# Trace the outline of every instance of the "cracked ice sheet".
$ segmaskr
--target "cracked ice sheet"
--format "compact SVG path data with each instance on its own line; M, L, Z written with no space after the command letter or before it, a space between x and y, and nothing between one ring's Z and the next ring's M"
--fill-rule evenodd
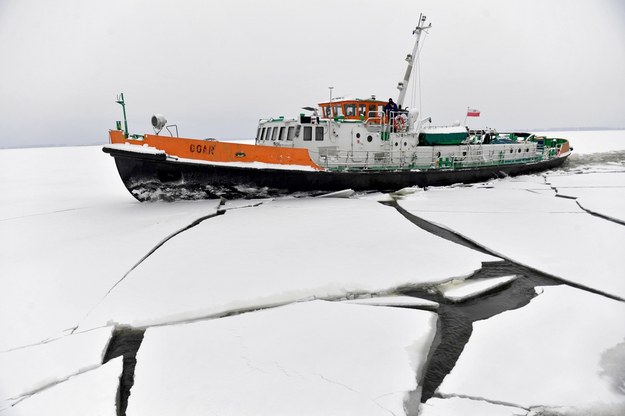
M134 270L107 298L80 327L87 329L111 321L138 326L144 326L194 319L248 309L287 303L312 297L340 299L351 294L379 293L399 287L431 284L469 275L481 268L481 263L498 259L436 237L414 226L394 209L372 201L341 199L308 198L304 199L277 200L254 208L230 211L183 233L171 240Z
M543 292L523 308L508 311L486 320L473 323L473 332L454 368L445 378L437 391L440 395L458 395L484 399L494 402L510 403L526 408L538 406L570 406L590 409L603 407L607 405L625 405L625 396L622 385L625 369L620 358L625 351L625 303L566 286L552 286L542 288Z
M109 416L116 416L116 403L119 380L122 370L123 357L119 357L97 368L70 378L66 381L41 391L19 402L12 407L0 412L1 416L39 416L43 415L56 416L83 416L88 415Z
M79 320L104 296L108 289L161 240L203 216L215 213L218 201L140 204L124 188L115 167L114 161L97 146L56 148L0 150L0 273L3 285L0 298L0 351L41 341L50 337L57 337L66 329L77 325Z
M47 386L63 381L71 376L100 366L112 334L112 326L72 335L65 336L56 340L41 344L0 353L0 400L7 399L15 399L25 395L30 394Z
M404 402L417 388L436 329L437 314L426 311L347 304L339 302L310 301L213 320L168 326L148 328L138 354L135 381L129 401L128 414L147 415L199 414L276 415L288 414L307 415L342 414L375 415L404 414ZM410 398L418 403L419 395L416 391Z
M551 175L547 177L547 182L557 189L558 195L566 196L576 198L577 202L585 209L591 212L599 214L625 223L625 172L615 172L611 173L595 173L564 175Z
M218 201L190 201L190 202L142 204L135 202L40 215L4 221L0 221L0 275L3 281L3 289L0 296L0 350L38 342L50 337L58 337L66 328L74 327L105 295L110 288L144 256L163 239L203 216L215 213Z
M421 404L419 416L523 416L527 415L528 411L522 408L490 403L482 400L477 400L455 397L448 398L430 398L426 403Z
M517 189L503 188L495 181L492 189L475 187L467 188L439 188L420 192L398 202L400 206L415 215L457 233L497 254L519 263L572 282L625 299L625 281L622 277L623 262L621 252L625 244L625 227L591 215L582 210L573 200Z

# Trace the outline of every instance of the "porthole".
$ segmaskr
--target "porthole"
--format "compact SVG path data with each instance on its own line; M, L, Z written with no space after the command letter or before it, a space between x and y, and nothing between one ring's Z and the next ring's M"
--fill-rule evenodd
M361 137L360 133L356 133L356 138L360 138Z
M368 143L369 142L372 142L373 139L372 136L369 135L367 138Z
M513 149L510 149L510 153L513 153Z
M519 153L521 153L521 149L519 147L518 152Z
M406 146L407 146L407 142L404 142L403 145Z
M527 148L526 147L525 152L529 152L529 148Z
M396 142L393 144L397 147L399 143L397 142Z
M440 158L441 154L441 152L437 152L436 155L437 158Z
M465 151L463 151L462 155L465 156L466 156L467 152Z

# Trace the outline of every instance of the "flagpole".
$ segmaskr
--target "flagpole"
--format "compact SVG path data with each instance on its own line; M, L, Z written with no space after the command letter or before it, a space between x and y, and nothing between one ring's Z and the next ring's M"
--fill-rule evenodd
M470 107L467 107L467 112L465 114L464 126L466 127L466 122L468 115L468 111Z

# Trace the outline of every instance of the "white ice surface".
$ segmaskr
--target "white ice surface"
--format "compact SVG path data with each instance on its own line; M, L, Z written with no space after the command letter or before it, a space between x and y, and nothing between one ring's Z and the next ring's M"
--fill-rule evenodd
M116 402L119 380L122 370L122 357L118 357L100 367L70 378L66 381L41 391L19 402L12 407L0 412L1 416L33 416L52 415L75 416L116 416Z
M219 319L179 325L148 328L138 354L134 383L127 414L132 415L259 415L325 415L334 414L375 415L404 414L404 402L408 392L416 390L436 328L436 314L419 310L352 305L339 302L311 301Z
M485 401L454 397L446 398L438 398L432 397L425 403L420 406L419 416L525 416L528 412L527 410L517 407L489 403Z
M551 175L547 177L547 182L552 186L557 189L558 195L575 198L581 207L593 213L599 214L618 221L625 223L625 172L612 172L608 173L596 173L561 175Z
M100 366L112 334L112 327L106 327L82 333L65 336L56 340L41 344L0 353L0 400L20 397L34 392L40 389L64 380L71 376Z
M437 390L443 395L459 395L512 404L527 408L535 406L569 406L589 408L625 404L625 389L618 393L619 383L623 383L623 364L618 362L625 349L625 303L566 286L549 286L523 308L508 311L486 320L474 322L472 334L455 366ZM622 349L620 354L608 353L618 348Z
M10 177L0 179L0 273L2 280L0 300L0 351L58 336L65 330L76 325L105 295L110 288L144 256L163 239L187 226L200 217L215 213L218 201L141 204L132 198L119 179L113 160L98 147L81 148L0 150L0 176L10 171Z
M522 181L501 180L492 182L489 188L481 186L456 188L439 188L418 192L399 201L401 206L415 215L448 229L452 230L502 256L560 278L602 291L621 298L625 298L625 280L623 276L624 262L621 249L625 246L625 226L590 215L580 208L574 200L556 197L549 193L535 192L536 184L528 181L524 190Z
M459 281L452 281L436 286L437 290L447 299L453 302L461 302L468 299L482 294L495 289L516 279L517 275L509 275L493 278L487 278L471 279Z
M315 198L311 199L286 199L264 204L256 208L233 210L207 221L173 238L128 275L80 327L85 329L101 325L110 321L137 326L146 326L167 322L175 322L311 298L341 298L354 293L379 293L405 286L432 284L469 275L481 267L482 262L497 259L436 237L414 226L394 209L372 201Z
M408 296L385 296L381 297L374 297L353 299L344 301L345 303L349 303L374 306L404 307L410 307L425 308L435 310L438 308L439 304L436 302L424 299Z

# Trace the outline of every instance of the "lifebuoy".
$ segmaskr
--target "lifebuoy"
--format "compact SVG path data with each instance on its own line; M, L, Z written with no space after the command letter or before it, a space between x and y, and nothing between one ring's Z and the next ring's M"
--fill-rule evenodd
M399 115L394 118L394 126L396 131L402 131L404 128L406 123L405 116L401 115Z

